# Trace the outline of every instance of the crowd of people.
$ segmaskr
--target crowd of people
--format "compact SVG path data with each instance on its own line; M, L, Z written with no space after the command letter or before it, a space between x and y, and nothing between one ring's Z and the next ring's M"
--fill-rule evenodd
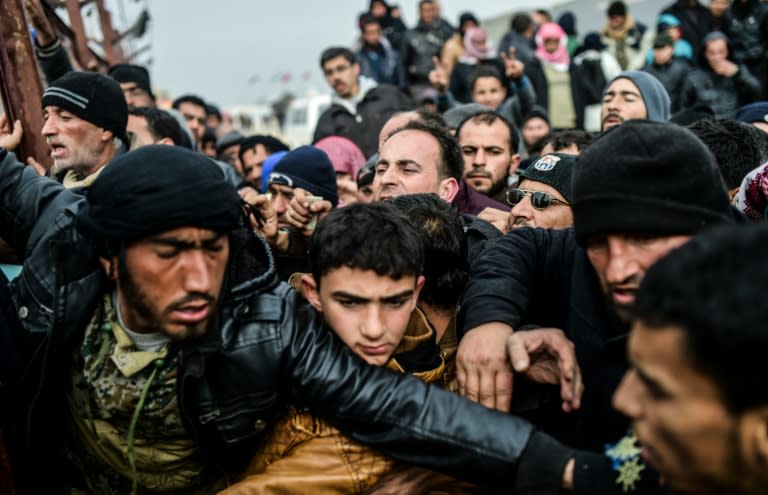
M633 17L622 0L609 3L603 29L580 37L572 12L554 22L548 11L519 12L495 50L475 14L462 13L455 28L442 17L438 0L420 0L418 26L406 29L395 6L376 0L359 17L359 47L325 47L318 63L333 94L316 127L312 144L292 148L275 135L244 135L200 95L180 94L169 109L158 108L147 68L118 63L105 74L76 69L37 0L27 1L39 65L47 83L41 99L49 156L21 156L22 124L0 115L0 262L21 264L21 273L10 281L0 272L0 489L3 493L132 494L481 494L761 494L768 490L768 399L760 393L768 308L758 289L768 270L759 247L768 243L768 4L755 0L679 0L661 9L654 28Z

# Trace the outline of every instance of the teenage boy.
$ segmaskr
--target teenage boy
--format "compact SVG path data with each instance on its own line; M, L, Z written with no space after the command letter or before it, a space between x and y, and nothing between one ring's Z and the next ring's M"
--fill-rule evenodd
M397 372L414 374L427 383L438 382L446 370L436 342L434 330L416 305L425 280L423 275L424 251L421 237L408 219L391 204L379 202L368 204L354 204L333 211L318 224L310 249L313 273L301 275L302 291L313 307L323 314L325 322L353 353L371 365L385 367ZM304 410L298 400L266 440L264 447L252 460L242 481L229 487L223 494L265 493L271 491L301 493L361 493L376 483L380 476L392 469L393 460L343 435L335 427Z

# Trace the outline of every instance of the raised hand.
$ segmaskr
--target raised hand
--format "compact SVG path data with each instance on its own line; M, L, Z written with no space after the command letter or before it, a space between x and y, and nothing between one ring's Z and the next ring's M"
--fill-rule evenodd
M23 134L23 131L20 120L16 120L12 126L9 122L6 114L2 113L0 116L0 147L4 148L10 151L14 151L20 145Z
M501 52L500 56L505 68L505 74L509 79L516 80L521 78L524 74L525 70L525 66L516 56L516 50L514 47L510 47L507 53Z
M433 55L432 59L434 67L429 73L428 78L431 85L441 94L446 94L448 87L448 73L446 65L437 57Z

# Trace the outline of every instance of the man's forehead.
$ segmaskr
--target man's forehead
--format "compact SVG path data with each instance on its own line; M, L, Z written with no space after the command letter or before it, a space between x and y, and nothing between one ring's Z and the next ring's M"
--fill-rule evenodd
M605 93L630 92L635 94L641 96L639 88L631 79L624 77L619 77L611 83Z
M436 166L439 157L440 147L436 138L428 133L417 129L406 129L393 134L384 142L381 152L381 158L387 160L399 160L408 159L419 162L423 162L423 157L430 155L435 155L435 160L433 160Z
M349 64L349 62L344 55L339 55L329 60L328 60L323 64L323 68L331 67L335 67L339 65L348 64Z
M284 193L284 194L292 192L294 188L290 186L285 185L273 182L270 182L268 186L270 190L275 190L273 191Z
M490 124L483 122L478 122L471 120L465 122L461 129L458 139L460 145L471 144L466 141L471 140L481 142L485 144L491 143L498 146L503 146L507 144L509 136L509 132L505 124L499 118Z
M207 109L204 108L193 102L189 101L184 101L179 104L179 110L183 112L185 111L188 112L192 111L196 111L205 115L207 115Z

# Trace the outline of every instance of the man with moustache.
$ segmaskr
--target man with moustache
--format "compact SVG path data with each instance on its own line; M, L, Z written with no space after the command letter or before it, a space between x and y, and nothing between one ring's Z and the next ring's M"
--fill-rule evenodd
M601 109L601 128L603 132L630 119L639 119L660 122L665 122L669 120L671 113L671 103L669 95L660 81L653 76L643 71L624 71L608 83L604 92Z
M313 142L329 136L344 136L357 144L367 158L376 153L378 146L378 134L383 125L394 113L410 109L412 105L410 99L395 86L387 84L379 84L374 80L360 74L360 66L351 50L343 47L331 47L322 52L320 64L326 80L334 91L331 106L320 116L314 133Z
M474 263L458 318L460 342L457 358L457 376L460 393L489 407L509 411L513 377L495 350L506 337L528 325L561 328L574 344L577 358L584 373L585 394L581 411L565 415L546 401L531 409L528 416L541 428L572 447L601 452L610 444L625 445L632 440L624 437L629 423L611 407L610 398L627 368L626 343L630 311L640 282L651 265L702 229L731 219L727 189L711 154L692 132L672 124L633 120L603 134L578 156L573 174L571 204L574 220L573 230L516 229L500 239ZM596 477L614 482L621 476L622 458L604 470L576 457L575 491ZM611 447L605 454L614 455L617 451Z
M763 248L768 242L768 227L763 223L728 226L700 235L653 266L641 285L633 311L634 321L628 344L631 366L614 396L614 406L629 417L640 445L634 453L656 468L674 493L710 495L716 494L753 495L766 493L768 478L766 468L768 405L764 384L764 351L768 334L764 331L768 308L762 301L762 287L768 274Z
M43 94L42 102L44 123L41 132L51 149L55 173L66 188L87 187L94 182L106 164L119 154L126 140L126 130L128 118L127 104L119 84L111 78L96 73L84 72L69 72L49 85Z
M418 463L489 485L491 489L511 488L517 493L556 493L572 479L563 467L571 452L520 418L504 416L412 379L364 365L327 331L319 318L288 285L277 282L269 249L244 219L242 201L214 163L199 153L170 146L148 146L116 158L83 198L18 163L5 149L0 149L0 235L13 239L15 249L31 253L1 306L14 314L13 331L24 338L20 351L25 368L14 383L9 427L18 493L63 493L72 491L95 493L212 493L222 486L223 472L241 469L291 398L297 399L353 437L403 461ZM555 381L562 383L564 408L578 407L579 376L568 347L550 345ZM528 359L525 346L513 354ZM540 368L532 359L530 371Z
M520 163L520 155L516 153L519 143L518 132L511 123L495 112L490 110L479 112L465 119L457 128L457 139L464 161L464 179L470 187L501 203L505 202L507 189L510 181L517 182L516 171Z
M512 207L508 217L508 230L526 227L554 229L564 229L573 226L573 215L571 206L572 196L572 188L571 183L576 156L559 153L549 153L539 158L520 175L520 181L516 187L507 191L506 196L507 201Z

